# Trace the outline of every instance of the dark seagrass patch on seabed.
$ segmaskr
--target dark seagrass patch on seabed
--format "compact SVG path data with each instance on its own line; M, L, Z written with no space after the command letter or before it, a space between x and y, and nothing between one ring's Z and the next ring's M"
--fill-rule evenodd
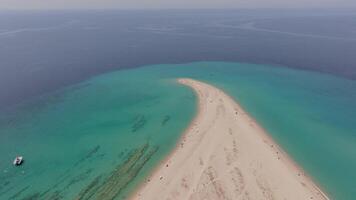
M138 116L137 114L133 120L133 124L131 128L132 133L133 132L136 132L144 127L147 122L147 120L144 115L140 114Z
M66 170L59 178L55 183L46 190L42 192L38 192L38 199L62 199L65 194L65 191L69 189L73 185L78 183L79 182L83 181L89 177L93 170L94 169L90 169L82 170L85 172L75 175L71 175L74 169L78 168L80 164L81 165L84 165L83 162L93 157L99 151L100 147L100 145L96 145L96 146L89 150L87 154L77 162L73 164L73 168L69 169Z
M91 173L94 170L92 169L87 169L85 172L81 173L78 175L74 176L64 188L64 190L69 188L73 185L88 178L88 177Z
M96 177L95 178L77 195L76 200L89 200L96 192L99 189L102 177L102 175L100 175Z
M22 200L39 200L40 198L40 193L34 193L32 194L27 196L21 199Z
M166 125L168 121L170 121L171 118L170 115L166 115L163 120L162 119L161 125L164 126Z
M63 196L60 191L56 191L52 193L47 199L54 200L58 200L63 199Z
M78 200L108 200L115 199L128 185L138 174L151 157L157 152L158 148L157 146L151 148L148 143L146 143L140 147L132 150L129 154L128 158L124 162L120 164L109 174L104 178L98 177L94 179L91 183L80 192L76 198Z
M74 164L74 167L76 167L80 164L81 164L85 161L91 158L99 151L100 147L100 145L96 145L96 146L89 150L89 152L82 158Z
M138 174L149 160L158 150L158 146L150 146L147 142L145 144L126 153L124 162L118 165L108 174L102 174L95 177L88 185L83 188L75 198L77 200L108 200L114 199L119 196ZM73 177L70 174L72 170L67 170L59 180L47 190L43 192L36 192L28 194L23 194L30 186L23 188L15 194L14 194L12 199L30 200L45 199L58 200L65 199L65 192L73 185L88 178L94 169L87 169L83 172ZM84 160L90 158L99 150L99 146L92 148L84 158ZM62 185L67 181L69 181L66 185Z

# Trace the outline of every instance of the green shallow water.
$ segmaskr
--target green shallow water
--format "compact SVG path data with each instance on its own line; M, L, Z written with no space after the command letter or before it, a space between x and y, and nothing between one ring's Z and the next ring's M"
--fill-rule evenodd
M356 82L329 75L277 67L237 63L209 62L201 62L180 65L158 65L114 72L102 75L76 85L48 94L1 112L0 119L0 199L124 199L169 152L174 146L182 131L187 127L194 116L196 98L190 89L180 85L173 80L179 77L190 77L208 82L224 90L238 101L273 137L330 195L334 199L354 199L356 192L354 181L356 177L356 102ZM25 155L26 161L24 165L16 168L10 164L17 154Z

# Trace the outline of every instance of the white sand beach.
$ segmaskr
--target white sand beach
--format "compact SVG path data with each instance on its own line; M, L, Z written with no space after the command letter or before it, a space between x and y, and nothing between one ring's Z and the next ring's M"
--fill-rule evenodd
M229 96L222 91L212 86L202 82L190 79L179 79L180 83L190 87L195 91L198 97L198 103L199 109L197 115L183 135L176 147L172 152L154 171L130 198L141 200L191 200L200 199L208 200L231 199L294 199L298 200L317 199L329 199L310 178L288 156L254 120Z

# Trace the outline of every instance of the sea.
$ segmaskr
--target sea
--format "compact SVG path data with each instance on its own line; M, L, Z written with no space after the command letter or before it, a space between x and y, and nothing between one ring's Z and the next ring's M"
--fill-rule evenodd
M160 10L151 11L94 10L90 11L0 11L0 199L126 199L172 149L196 113L196 96L191 89L177 83L176 78L187 77L203 81L222 89L234 98L281 146L332 199L355 199L356 189L354 182L356 176L356 13L349 10ZM17 155L24 156L24 164L15 168L11 163Z

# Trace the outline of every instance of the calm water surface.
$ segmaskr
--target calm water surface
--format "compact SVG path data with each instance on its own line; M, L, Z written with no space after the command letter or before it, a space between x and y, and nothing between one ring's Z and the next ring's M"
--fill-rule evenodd
M335 199L352 199L356 194L354 185L356 162L356 83L352 80L314 72L300 71L287 68L237 63L215 62L200 62L178 65L157 65L108 73L91 79L38 97L1 111L0 118L0 199L24 199L29 198L52 199L124 199L150 171L174 146L177 140L194 116L196 98L191 90L176 83L175 79L181 77L189 77L205 81L223 89L237 100L308 173ZM23 155L26 160L22 167L12 167L12 159L19 154Z

